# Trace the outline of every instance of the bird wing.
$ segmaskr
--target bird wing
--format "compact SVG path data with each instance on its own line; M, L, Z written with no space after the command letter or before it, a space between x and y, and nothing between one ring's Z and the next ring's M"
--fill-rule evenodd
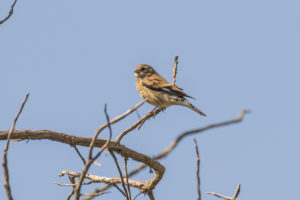
M181 97L187 97L194 98L184 93L182 89L167 82L163 77L158 74L154 74L142 80L144 86L148 88L148 89L165 92L169 94L174 95Z

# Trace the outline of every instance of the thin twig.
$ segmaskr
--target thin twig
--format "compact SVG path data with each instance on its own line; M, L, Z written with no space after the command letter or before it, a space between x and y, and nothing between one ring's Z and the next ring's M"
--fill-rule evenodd
M139 120L134 124L130 127L119 134L115 140L115 142L120 143L121 139L128 133L135 129L136 128L140 125L144 123L145 121L153 116L157 115L160 111L161 113L161 109L156 109L156 110L152 112L153 111L148 112L143 118Z
M128 181L128 177L127 164L128 158L126 157L124 157L124 170L126 183L128 192L129 200L131 200L131 195L130 186Z
M232 197L228 197L217 193L211 192L206 192L204 193L208 194L221 198L228 200L232 200Z
M196 159L197 167L196 171L197 183L197 188L198 198L196 199L201 200L201 196L200 183L200 173L199 175L200 169L200 160L198 146L196 139L194 137L193 141L194 140L196 155Z
M213 192L206 192L206 194L208 194L221 198L228 200L238 200L237 198L240 192L240 184L239 184L236 189L233 197L230 197L226 196Z
M154 117L161 111L165 109L166 109L165 107L164 109L155 107L150 111L149 111L143 119L141 123L139 124L138 129L139 131L143 125L147 119L148 119L153 116Z
M6 17L2 20L0 20L0 24L2 24L9 19L12 15L14 11L14 6L16 5L17 1L18 0L15 0L13 4L11 6L8 16Z
M234 194L233 199L237 199L238 196L240 192L241 185L239 183L236 189Z
M74 147L74 148L78 155L81 159L83 162L85 166L86 162L86 161L78 149L76 145L71 146Z
M233 124L238 123L242 121L245 114L251 112L248 110L243 110L242 112L241 110L239 117L236 119L231 120L213 124L207 126L202 128L196 129L189 131L187 131L179 135L165 150L158 155L153 158L155 159L160 159L167 156L178 144L182 139L190 135L196 134L215 128Z
M155 199L154 195L152 191L149 191L148 194L150 200L155 200Z
M70 184L64 184L56 182L53 183L59 186L74 186L78 185L78 184L74 182L73 184L73 182ZM90 182L82 183L82 185L88 185L93 183L91 180Z
M70 200L73 195L74 195L76 187L75 182L75 177L71 176L68 176L71 183L74 184L72 190L70 194L68 195L67 200Z
M104 192L92 193L83 194L83 195L88 197L93 196L101 196L99 195L110 193L109 190L108 192ZM86 200L86 199L85 198L85 200Z
M105 183L111 185L115 184L122 183L122 181L120 177L110 177L112 178L105 177L95 176L97 175L86 174L85 178L88 179L94 183ZM148 191L149 190L147 186L148 183L143 181L139 181L131 179L129 179L129 182L130 186L137 188L144 192ZM59 176L70 175L76 177L80 177L81 174L75 172L64 170L59 174Z
M139 193L135 196L133 200L137 200L135 199L140 195L144 193L141 192Z
M13 200L12 193L11 195L11 190L9 182L9 172L7 164L7 158L8 150L10 142L11 136L13 133L15 129L15 126L20 115L24 107L26 102L27 102L29 95L29 93L27 93L16 116L13 123L12 127L9 132L7 137L7 141L4 149L3 156L3 163L2 163L4 170L4 185L6 192L6 194L9 200Z
M138 119L141 119L141 117L137 109L136 112Z
M114 153L112 152L114 151L109 151L113 158L119 173L120 178L124 191L126 195L126 199L129 200L129 195L124 182L124 178L121 170L116 157Z
M116 185L118 184L112 184L117 190L123 194L125 198L127 198L126 195L122 189L121 191L121 188Z
M174 61L173 69L172 78L172 85L175 86L177 71L178 59L178 55L176 55Z
M77 188L76 186L75 195L75 200L79 200L81 187L86 174L87 174L88 170L91 165L102 153L109 143L112 137L112 131L110 122L109 117L107 113L107 107L105 103L104 111L107 121L107 125L109 128L109 138L106 142L101 148L99 152L93 158L91 157L92 149L98 136L100 132L96 132L96 133L93 138L91 144L93 143L92 147L91 145L90 148L89 155L89 159L87 163L86 163L84 168L79 178Z

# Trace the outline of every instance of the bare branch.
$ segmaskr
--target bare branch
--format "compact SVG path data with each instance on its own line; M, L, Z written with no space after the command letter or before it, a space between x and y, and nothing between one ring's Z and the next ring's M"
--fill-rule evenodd
M122 172L119 165L116 157L114 153L112 152L114 151L110 151L110 155L111 154L113 158L119 173L121 182L125 193L126 195L126 199L129 200L129 197L127 189L126 189L124 180Z
M200 160L198 146L196 139L194 138L195 149L196 153L197 168L196 170L197 184L197 188L198 198L196 199L201 200L201 196L200 183L200 174L199 176L200 168Z
M121 191L121 187L120 189L116 184L113 184L113 185L119 192L123 194L125 198L127 198L126 195L122 189Z
M86 174L85 178L86 178L90 180L94 183L104 183L112 185L120 183L122 183L122 182L121 178L117 177L113 177L111 178L96 176L97 175ZM144 191L145 193L145 190L144 190L147 184L147 182L133 180L129 180L129 185L133 187L138 188ZM64 170L59 174L59 176L70 175L74 177L80 177L81 174L75 172Z
M163 177L165 171L165 167L155 160L146 155L139 153L124 146L118 143L111 141L107 143L107 148L124 157L132 158L134 161L141 162L145 164L156 171L155 176L145 182L140 182L139 186L140 186L143 191L146 192L154 189L155 187ZM29 130L17 130L11 135L11 139L20 140L38 140L47 139L64 143L71 145L76 145L89 147L92 140L92 138L74 136L47 130L39 130L35 131ZM101 148L109 140L97 139L95 142L95 147ZM0 131L0 140L6 140L9 131ZM136 183L131 180L128 180L131 187L136 187ZM109 181L105 183L111 184L115 184ZM114 183L121 183L120 177L118 182ZM79 173L77 177L81 175ZM87 176L84 177L87 178Z
M135 199L140 195L144 193L141 192L137 194L133 200L137 200Z
M100 156L109 143L112 137L112 131L110 122L109 117L107 113L107 106L105 103L104 111L107 121L107 125L109 128L109 138L103 146L102 146L100 151L92 158L92 150L93 148L98 135L99 135L100 131L97 131L94 136L90 145L89 156L89 159L84 168L78 181L78 185L76 186L75 195L75 200L79 200L81 187L86 174L88 172L89 168L94 161ZM93 143L94 143L92 146L91 145Z
M152 158L155 160L159 160L166 157L167 156L174 150L181 140L190 135L202 133L203 132L211 129L225 126L233 124L240 123L244 118L244 116L245 114L251 112L248 110L243 110L242 112L241 110L239 117L236 119L226 121L209 125L202 128L196 129L189 131L185 132L181 134L163 151L157 155ZM129 173L129 177L130 177L136 174L140 171L144 169L147 165L142 164L135 169ZM96 190L97 191L103 191L107 190L110 186L108 185Z
M172 78L172 85L175 86L177 71L178 59L178 55L176 55L174 61L173 69Z
M91 193L83 194L83 195L88 197L95 196L99 196L103 194L109 193L111 192L100 192L96 193Z
M233 199L237 199L238 196L240 192L240 188L241 186L239 183L236 189L234 194Z
M56 182L53 183L59 186L74 186L78 185L78 184L74 182L75 183L67 184L63 184ZM84 183L81 185L88 185L94 183L91 181L89 182ZM71 177L74 178L76 177Z
M211 192L206 192L206 194L208 194L219 197L220 198L222 198L228 200L238 200L237 198L239 194L240 190L240 184L239 184L236 189L233 197L230 197L222 195L217 193Z
M130 127L119 134L115 140L115 142L120 143L121 139L128 133L135 129L136 128L140 125L144 123L145 121L153 116L157 115L160 111L161 113L161 109L157 109L152 111L151 111L146 114L143 118L139 120L134 124Z
M132 197L131 196L130 186L128 182L128 177L127 164L128 158L126 157L124 157L124 168L125 178L127 186L128 194L129 196L129 200L131 200Z
M70 200L73 195L74 195L76 188L75 181L75 177L68 176L71 183L74 184L73 187L73 188L70 194L68 195L67 200Z
M4 170L4 185L6 192L6 194L9 200L13 200L12 193L11 195L11 190L9 182L9 173L7 163L7 155L10 142L11 136L15 129L15 126L20 115L24 107L26 102L27 102L29 95L29 93L27 93L16 116L13 123L12 127L9 132L7 136L7 141L4 149L3 156L3 163L2 163Z
M230 197L225 196L217 193L211 192L206 192L206 194L208 194L221 198L228 200L232 200L232 198Z
M76 145L71 146L74 147L74 148L78 155L81 159L83 162L85 166L86 162L86 161L78 149Z
M148 194L150 200L155 200L155 198L152 191L149 191Z
M236 119L231 120L213 124L207 126L202 128L196 129L189 131L185 132L181 134L163 151L157 155L153 157L153 159L158 160L166 157L171 152L172 152L179 143L182 140L186 137L190 135L202 133L203 132L214 128L221 127L229 125L238 123L242 121L246 113L251 112L248 110L243 110L242 112L241 110L239 117ZM131 172L129 173L129 177L135 174L146 167L146 165L141 165Z
M202 128L196 129L189 131L183 133L176 138L163 152L158 155L153 158L155 159L160 159L167 156L178 144L182 139L190 135L196 134L199 133L215 128L233 124L238 123L242 121L245 114L249 112L248 110L243 110L242 112L241 110L239 117L236 119L231 120L213 124L207 126Z
M9 19L12 15L14 11L14 6L16 5L17 1L18 0L15 0L11 6L8 16L3 19L4 20L0 20L0 24L2 24Z

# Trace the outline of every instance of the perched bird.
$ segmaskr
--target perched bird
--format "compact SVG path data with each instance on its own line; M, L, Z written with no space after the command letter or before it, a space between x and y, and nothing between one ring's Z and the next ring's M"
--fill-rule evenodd
M185 106L193 110L201 115L206 116L203 112L191 104L185 97L194 98L184 93L182 89L169 83L153 69L150 65L144 64L139 64L134 71L136 78L136 86L138 91L144 100L145 100L149 103L161 109L173 105L180 105Z

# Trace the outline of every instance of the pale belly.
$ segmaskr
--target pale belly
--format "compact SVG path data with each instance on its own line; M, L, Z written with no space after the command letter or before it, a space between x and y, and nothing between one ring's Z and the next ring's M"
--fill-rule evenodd
M178 104L178 99L174 99L174 96L170 97L170 95L162 92L156 91L151 90L145 87L141 86L137 82L136 86L142 98L146 100L149 103L160 108L169 107L167 106ZM144 88L139 88L142 87Z

